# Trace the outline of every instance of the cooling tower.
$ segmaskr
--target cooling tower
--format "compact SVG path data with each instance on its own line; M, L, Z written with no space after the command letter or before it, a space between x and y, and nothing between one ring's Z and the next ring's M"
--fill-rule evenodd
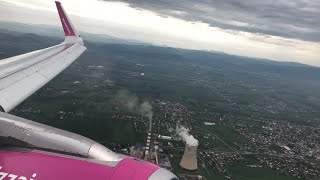
M185 169L188 170L197 170L197 146L192 146L186 145L185 151L180 163L180 166Z

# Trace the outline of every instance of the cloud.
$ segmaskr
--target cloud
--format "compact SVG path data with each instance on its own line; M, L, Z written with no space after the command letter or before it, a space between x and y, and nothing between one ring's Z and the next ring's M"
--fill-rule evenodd
M314 18L319 16L319 1L303 0L290 1L286 0L267 0L263 1L249 0L234 2L230 0L217 1L201 0L193 2L189 0L161 0L153 1L131 0L111 0L84 0L80 3L76 0L61 0L77 29L81 32L88 32L98 34L106 34L120 38L137 40L158 45L190 49L220 51L231 54L253 57L270 59L278 61L294 61L319 66L320 36L319 22ZM4 21L61 26L53 2L49 0L38 1L34 0L0 0L0 21Z
M194 0L159 0L155 1L141 0L103 0L106 1L117 1L126 3L137 9L145 9L156 12L162 17L171 16L183 19L189 21L202 22L207 23L211 26L229 30L241 31L246 32L269 35L302 40L320 42L320 23L319 19L320 15L320 1L310 0L266 0L262 1L252 0L200 0L195 2Z

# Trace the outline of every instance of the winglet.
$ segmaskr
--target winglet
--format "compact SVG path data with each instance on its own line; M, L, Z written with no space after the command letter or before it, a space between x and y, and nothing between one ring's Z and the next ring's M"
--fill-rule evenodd
M64 9L59 1L55 1L56 5L60 18L64 30L65 36L65 41L66 43L70 43L74 44L75 43L79 43L83 45L83 41L82 38L78 32L74 27L69 18L64 10Z

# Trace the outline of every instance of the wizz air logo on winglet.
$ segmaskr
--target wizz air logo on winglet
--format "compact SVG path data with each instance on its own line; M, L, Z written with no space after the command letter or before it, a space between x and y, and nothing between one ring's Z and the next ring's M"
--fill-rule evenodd
M35 172L32 176L32 178L28 179L28 178L24 176L20 176L18 175L12 174L5 172L0 171L0 176L0 180L36 180L34 179L37 175ZM2 169L2 166L0 166L0 170Z
M70 34L72 33L70 29L69 28L69 27L66 22L64 18L61 18L62 21L67 32Z

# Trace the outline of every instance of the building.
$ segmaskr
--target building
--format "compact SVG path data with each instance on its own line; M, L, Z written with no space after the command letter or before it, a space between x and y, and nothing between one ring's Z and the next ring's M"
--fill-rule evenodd
M173 139L169 136L158 135L158 139L167 140L171 140Z

